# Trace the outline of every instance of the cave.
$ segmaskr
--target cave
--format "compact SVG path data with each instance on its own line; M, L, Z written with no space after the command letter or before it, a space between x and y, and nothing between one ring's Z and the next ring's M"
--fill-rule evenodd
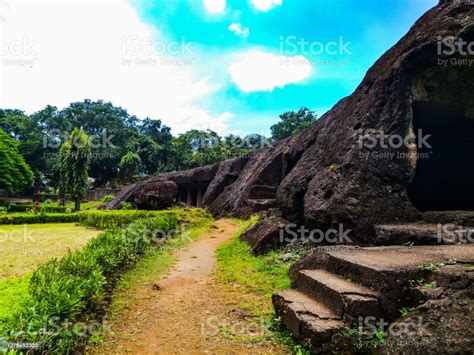
M414 178L408 189L409 198L411 202L418 210L426 211L474 210L474 119L467 117L464 105L457 103L437 103L428 101L413 103L413 124L417 145L417 160ZM418 134L429 135L427 139L428 144L419 144Z

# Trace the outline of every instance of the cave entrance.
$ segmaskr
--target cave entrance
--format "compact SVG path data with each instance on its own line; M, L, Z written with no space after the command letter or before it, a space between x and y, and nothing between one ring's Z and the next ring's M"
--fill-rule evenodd
M418 102L413 105L413 124L415 134L431 135L426 141L431 146L418 144L417 151L419 155L414 179L408 189L409 199L415 207L422 211L465 210L474 210L474 119L466 117L463 105L427 102Z

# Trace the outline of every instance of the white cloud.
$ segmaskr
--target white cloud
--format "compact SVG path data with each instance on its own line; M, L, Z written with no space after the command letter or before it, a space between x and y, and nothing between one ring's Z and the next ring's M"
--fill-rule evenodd
M226 132L230 113L211 113L202 106L202 102L218 89L210 77L202 77L198 72L199 58L187 65L172 65L160 63L164 58L154 53L148 53L144 47L128 41L132 39L152 39L162 41L155 43L169 44L157 30L144 24L138 17L134 9L125 1L105 0L101 2L87 1L79 2L64 0L58 2L4 2L0 9L0 55L1 59L34 61L32 65L20 66L18 62L0 63L0 107L18 108L30 113L42 109L48 104L62 108L73 102L88 98L94 100L102 99L127 109L130 113L142 117L160 118L177 133L197 127L207 127ZM4 53L6 45L26 40L22 53ZM155 65L136 65L135 59L146 59ZM130 55L131 48L137 55Z
M261 11L267 11L271 9L276 6L281 6L282 4L282 0L251 0L255 8Z
M243 54L239 60L231 64L228 69L230 75L233 82L244 92L265 91L272 91L276 88L282 88L288 84L301 82L308 77L312 71L312 67L309 61L303 56L299 55L291 57L289 56L278 56L261 51L253 50Z
M224 11L226 7L226 0L204 0L204 4L208 12L213 13L220 13Z
M249 34L249 29L248 27L244 27L239 23L232 23L228 28L229 30L238 36L243 37L247 37Z

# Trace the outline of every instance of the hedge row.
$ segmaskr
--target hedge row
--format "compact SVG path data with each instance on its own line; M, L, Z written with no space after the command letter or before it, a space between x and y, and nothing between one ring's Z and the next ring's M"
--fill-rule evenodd
M30 213L16 213L14 214L0 214L0 224L27 224L50 223L65 223L76 222L80 220L78 214L73 213L69 214L59 213L36 213L38 214Z
M109 210L105 211L99 210L91 210L87 211L83 211L78 213L79 222L83 225L94 227L101 229L114 228L123 226L142 218L158 216L169 213L171 211L157 211L135 210Z
M34 353L69 353L77 346L79 341L87 338L86 324L74 322L80 320L94 319L94 315L103 303L107 284L135 262L140 255L155 242L154 237L162 235L156 231L169 231L177 227L179 213L175 211L165 211L154 217L135 221L126 228L108 230L100 234L86 245L84 249L67 255L59 260L53 259L40 266L33 274L29 286L27 299L18 314L0 324L0 342L5 341L12 343L38 343L42 345Z
M24 204L18 205L14 204L7 207L8 208L8 212L26 212L35 208L33 204ZM40 206L40 210L49 213L66 213L66 207L62 206L54 206L41 204Z

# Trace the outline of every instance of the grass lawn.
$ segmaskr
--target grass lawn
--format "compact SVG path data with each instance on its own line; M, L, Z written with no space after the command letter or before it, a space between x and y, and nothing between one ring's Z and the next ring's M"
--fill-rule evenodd
M87 242L98 234L99 230L77 226L71 222L62 224L42 224L20 225L0 225L0 321L12 315L20 307L26 293L31 272L40 264L50 258L63 256L68 249L75 250L83 247Z
M31 271L40 264L50 258L63 256L68 249L75 250L83 247L87 242L98 234L100 230L78 226L73 223L63 223L59 224L41 224L19 225L0 225L0 280L7 279L20 276Z

